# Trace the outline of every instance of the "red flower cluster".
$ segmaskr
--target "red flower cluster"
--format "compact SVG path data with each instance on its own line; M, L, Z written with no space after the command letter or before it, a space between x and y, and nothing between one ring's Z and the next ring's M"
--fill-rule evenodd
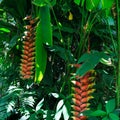
M35 61L34 63L35 59L34 61L35 57L35 33L34 35L35 31L35 27L34 26L36 25L34 25L36 21L36 19L32 19L32 18L31 16L27 16L24 20L28 20L29 23L30 24L25 26L26 30L25 33L24 31L25 36L23 36L24 41L23 42L23 52L21 62L21 72L20 70L21 78L24 79L29 79L33 77L32 75L33 73L34 65Z
M89 104L90 106L89 100L93 98L94 97L90 94L92 93L96 90L94 89L93 88L93 87L95 83L94 84L94 80L95 76L94 78L93 76L95 72L96 71L92 70L88 72L83 76L75 76L73 81L72 79L72 81L73 85L74 83L73 90L74 92L73 97L72 99L74 104L72 106L72 119L75 120L85 120L88 118L85 116L83 116L82 112L89 109ZM77 68L81 66L79 64L75 64L77 65L75 65L73 66Z

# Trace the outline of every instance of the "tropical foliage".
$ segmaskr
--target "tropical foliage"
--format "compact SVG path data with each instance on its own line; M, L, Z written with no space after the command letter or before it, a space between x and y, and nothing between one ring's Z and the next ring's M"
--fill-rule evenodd
M24 120L119 120L120 106L120 51L120 4L119 0L70 0L0 0L0 119L3 120Z

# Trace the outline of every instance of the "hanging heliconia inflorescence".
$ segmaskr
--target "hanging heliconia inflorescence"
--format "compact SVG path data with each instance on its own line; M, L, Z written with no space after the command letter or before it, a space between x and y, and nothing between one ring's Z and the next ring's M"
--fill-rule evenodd
M94 80L95 76L95 71L93 70L91 70L87 72L84 76L74 75L72 79L72 84L73 84L72 88L73 92L72 102L73 100L72 111L72 119L75 120L85 120L88 118L81 113L87 110L89 110L89 106L90 106L89 100L93 98L93 96L91 94L96 90L94 89L93 88L94 84L95 84ZM74 64L76 65L72 65L76 68L80 67L80 65L78 64Z
M26 20L28 23L29 24L25 26L26 31L24 32L23 41L23 49L22 53L21 57L22 56L20 68L21 70L20 69L21 78L24 79L29 79L33 78L35 59L35 24L37 19L32 19L32 17L30 16L26 16L24 20Z
M39 84L41 81L43 79L46 68L47 62L47 52L44 46L44 44L48 44L52 46L52 28L50 18L50 9L48 5L46 4L45 6L41 6L39 9L39 13L37 17L37 18L34 19L30 16L25 17L26 22L28 22L29 23L25 26L26 30L24 34L25 34L23 38L24 39L23 44L23 50L20 68L20 74L22 79L34 79L34 83L35 82Z

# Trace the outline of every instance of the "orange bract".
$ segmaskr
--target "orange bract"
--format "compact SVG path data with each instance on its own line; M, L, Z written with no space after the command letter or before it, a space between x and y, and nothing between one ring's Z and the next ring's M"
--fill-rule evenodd
M24 20L28 20L30 24L25 26L25 27L27 31L24 32L25 36L23 36L24 41L23 42L23 54L20 56L22 56L21 63L21 72L20 70L21 78L24 79L28 79L33 78L32 75L33 77L34 69L34 62L35 64L34 60L35 56L34 58L35 54L35 36L34 38L35 34L35 29L34 31L35 26L32 24L36 22L36 19L33 20L31 16L26 16Z
M71 82L75 85L72 88L74 92L73 97L72 99L74 104L72 106L73 110L72 111L72 115L73 113L72 118L74 120L85 120L88 118L85 116L80 116L80 113L84 111L89 109L89 104L90 106L89 100L93 98L93 96L91 96L91 92L92 93L96 90L94 89L93 88L94 84L95 84L93 80L94 78L96 78L91 75L95 72L92 71L87 72L84 76L75 75L75 77L72 77L75 79ZM74 66L74 67L78 68L82 65L76 64L72 66Z

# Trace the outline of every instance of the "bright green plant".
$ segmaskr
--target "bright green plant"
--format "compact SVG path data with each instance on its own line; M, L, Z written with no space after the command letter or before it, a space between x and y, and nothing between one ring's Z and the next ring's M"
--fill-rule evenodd
M45 0L17 0L17 2L14 0L3 0L0 3L0 62L0 93L1 97L0 102L0 115L6 119L16 118L17 119L27 119L34 120L32 119L63 120L68 120L72 117L71 110L72 112L71 106L73 102L72 99L72 92L71 88L74 84L71 84L71 76L74 73L78 75L85 75L90 69L95 69L96 73L95 84L94 89L96 89L92 95L95 98L89 101L90 104L89 109L90 107L89 115L86 110L84 115L88 116L88 120L106 120L113 119L113 116L117 120L119 117L116 109L116 105L119 106L119 90L118 86L119 82L117 82L117 105L115 97L116 89L116 81L117 71L116 65L118 61L118 51L116 29L116 18L113 17L111 10L115 14L113 3L117 2L112 0L106 2L106 0L73 0L75 1L69 0L51 0L53 1ZM38 18L37 24L35 28L36 30L35 34L36 38L36 58L35 65L36 69L32 71L35 72L35 83L31 80L23 81L20 77L19 72L19 68L22 51L22 44L23 40L22 38L25 28L24 28L29 22L22 20L28 15L32 15L32 18ZM70 66L74 64L82 64L80 68L76 70ZM15 89L10 89L13 85Z

